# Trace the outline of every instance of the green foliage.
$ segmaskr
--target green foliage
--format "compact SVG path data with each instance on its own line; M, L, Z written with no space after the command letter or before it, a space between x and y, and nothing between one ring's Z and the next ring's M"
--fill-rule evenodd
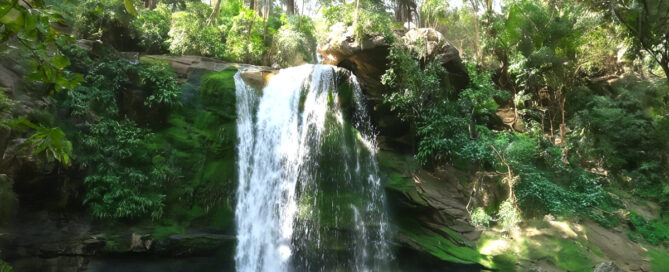
M505 92L496 89L490 80L489 73L479 73L473 65L469 66L472 82L466 90L456 94L446 79L446 72L438 60L431 60L419 61L421 53L407 48L403 45L397 45L391 48L389 58L389 68L382 77L382 83L392 90L396 90L385 96L385 102L390 104L392 110L397 112L400 118L415 125L419 137L417 158L424 164L446 161L462 160L467 163L492 161L493 156L487 142L490 131L484 126L497 108L495 98L504 99L508 96ZM419 44L416 48L422 48Z
M669 222L666 218L654 219L647 221L642 217L634 212L630 212L628 219L634 228L645 240L654 245L657 245L666 241L669 241ZM636 237L636 235L632 235L632 236Z
M255 11L247 9L242 9L238 15L233 18L231 23L230 28L227 32L227 37L225 45L227 49L226 54L227 58L235 62L256 63L261 63L263 60L263 53L267 51L267 47L264 43L264 36L263 19Z
M80 162L91 166L91 172L84 181L88 189L84 201L91 209L93 215L100 218L134 218L145 215L149 215L155 219L162 217L165 195L160 193L161 185L165 182L160 174L160 169L149 170L153 165L146 142L152 135L143 129L137 127L135 123L127 120L121 121L105 120L91 126L89 134L83 137L82 142Z
M519 223L521 222L521 218L519 213L510 200L505 200L500 206L497 215L498 220L500 225L504 231L510 231L516 228Z
M134 65L126 60L111 56L106 58L93 60L84 58L78 60L86 65L90 65L83 84L67 93L61 101L63 107L69 109L77 124L72 124L86 129L69 132L75 141L74 151L80 164L88 167L89 172L85 180L86 190L84 202L90 209L93 215L100 218L135 218L146 216L157 219L163 215L166 195L166 185L174 181L179 174L159 153L161 147L156 145L156 136L146 129L140 127L134 122L127 119L120 110L119 98L125 89L135 86L147 92L145 103L148 111L157 106L172 108L180 104L180 93L175 76L168 66L158 64L152 65Z
M5 117L5 115L10 113L13 107L14 102L9 98L7 96L2 88L0 88L0 117ZM0 127L1 126L5 124L0 123Z
M174 73L169 65L150 65L146 66L141 66L138 70L138 75L140 78L140 86L145 90L149 90L150 94L146 99L145 104L150 107L153 107L157 105L172 107L180 105L180 96L181 92L178 85L176 77Z
M14 39L21 49L29 52L27 79L33 82L45 84L46 89L52 93L75 87L81 80L81 75L64 70L71 62L60 52L59 47L73 42L71 37L57 33L51 25L62 21L61 17L47 9L43 9L39 3L35 3L35 7L26 8L15 0L0 2L0 22L3 26L0 30L0 43L4 44L1 48L6 49L9 44L5 43L10 39Z
M132 22L134 30L137 32L140 47L146 52L151 53L160 53L167 52L169 47L168 36L171 26L172 15L171 11L167 5L160 2L154 10L140 10L139 12Z
M178 55L198 55L223 58L226 54L224 29L220 28L216 25L208 25L206 21L211 11L208 5L203 3L189 2L185 11L180 11L172 14L172 24L168 33L169 37L168 43L170 53Z
M0 261L0 272L11 272L13 271L12 267L8 264L1 260Z
M614 1L609 1L593 0L591 2L598 6L599 9L610 11L617 21L626 31L627 36L634 41L632 49L637 55L647 54L652 58L655 64L661 67L667 80L669 80L669 31L666 26L669 22L669 3L663 0L625 1L618 0Z
M59 127L48 128L41 125L37 125L24 118L20 118L12 121L10 121L10 126L19 131L34 130L34 133L22 144L27 148L31 150L34 155L43 155L47 162L57 161L64 165L69 166L71 163L70 159L72 152L72 144L67 138L64 132Z
M479 207L480 208L477 208L472 212L470 217L471 219L472 224L476 226L489 226L490 221L492 221L492 217L491 217L487 214L483 208Z
M132 23L133 15L127 11L122 0L82 0L77 7L74 28L79 37L92 40L100 40L111 45L120 50L137 50L137 41L134 37L133 25Z
M655 198L663 202L669 192L667 188L665 167L667 160L666 154L669 149L664 138L669 129L666 125L669 121L666 114L668 107L663 98L667 95L667 87L658 81L652 82L646 82L633 78L626 78L614 83L609 94L597 94L587 88L581 89L578 96L569 97L575 112L571 125L579 127L583 127L582 131L577 131L571 135L575 146L579 150L580 160L585 161L593 167L602 167L608 169L622 181L622 185L627 187L640 196Z
M313 62L315 54L316 42L313 31L313 22L309 17L289 16L282 15L281 19L282 25L274 36L271 51L274 55L273 60L282 67L285 67L304 62Z
M332 26L338 23L342 23L345 29L337 29L334 31L346 31L345 27L352 27L354 36L358 40L362 40L366 37L375 34L379 34L383 36L387 42L392 42L394 38L393 30L399 27L385 10L378 8L372 3L365 1L360 1L362 5L356 10L356 3L354 2L347 4L333 5L323 10L323 16L328 27L325 31L329 32L333 30ZM319 36L323 39L327 37L328 33L323 33ZM339 32L339 35L344 34Z

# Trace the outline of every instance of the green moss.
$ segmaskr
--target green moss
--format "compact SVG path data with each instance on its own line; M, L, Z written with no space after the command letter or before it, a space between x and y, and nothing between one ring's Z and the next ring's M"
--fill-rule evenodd
M109 235L104 238L105 242L105 246L102 250L103 253L112 254L119 253L123 253L127 252L130 248L130 241L131 243L130 237L124 236L117 234L113 235Z
M516 270L517 256L512 254L501 254L492 257L492 263L491 268L493 268L497 270L498 271L511 272L515 272Z
M553 237L543 237L539 240L524 240L523 245L524 251L520 254L530 259L541 259L546 260L559 268L569 271L591 271L594 264L588 257L586 253L586 248L581 243L565 239Z
M491 258L481 254L474 248L464 245L458 245L457 241L463 238L451 236L452 232L437 233L429 228L425 227L420 223L411 219L401 221L399 232L425 251L426 252L442 260L455 263L470 264L478 263L487 267L491 267Z
M166 238L171 235L176 234L180 234L184 233L184 229L183 228L179 226L179 224L174 223L171 225L167 225L159 226L155 227L151 237L153 237L159 240L165 239Z
M149 56L140 56L139 61L143 64L157 64L164 65L169 64L169 61Z
M663 248L662 249L654 250L649 250L648 253L649 258L650 256L651 266L651 270L654 272L669 272L669 252L665 251L667 250Z
M203 73L200 78L190 78L198 88L193 90L191 85L182 86L184 93L190 92L196 95L181 108L171 113L168 119L168 127L157 133L155 146L165 152L168 164L178 166L182 177L179 182L172 186L166 202L165 217L154 231L154 235L160 237L181 233L185 229L194 224L232 233L234 213L229 203L234 196L236 185L236 99L234 77L237 69L227 69L221 72Z

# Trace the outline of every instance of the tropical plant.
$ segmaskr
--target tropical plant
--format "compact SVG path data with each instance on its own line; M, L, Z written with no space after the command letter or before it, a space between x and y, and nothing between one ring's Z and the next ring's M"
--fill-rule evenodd
M20 131L30 130L34 130L34 132L23 144L25 147L30 149L33 154L43 156L47 162L57 161L64 165L68 166L71 164L72 144L66 137L65 133L58 127L49 128L39 125L34 124L25 118L20 118L9 122L11 127Z

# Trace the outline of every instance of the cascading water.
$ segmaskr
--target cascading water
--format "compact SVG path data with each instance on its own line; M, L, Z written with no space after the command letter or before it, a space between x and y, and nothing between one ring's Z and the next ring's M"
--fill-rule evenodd
M237 127L239 142L238 151L239 185L237 195L236 217L238 242L235 257L237 271L385 271L392 258L387 243L387 222L381 185L375 155L375 144L359 85L353 76L347 76L345 81L335 67L322 65L304 65L281 70L260 93L245 84L239 73L235 76L238 120Z

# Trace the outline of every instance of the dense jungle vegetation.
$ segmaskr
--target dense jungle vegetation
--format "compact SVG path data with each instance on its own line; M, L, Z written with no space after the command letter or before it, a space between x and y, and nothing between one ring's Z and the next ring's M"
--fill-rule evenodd
M51 210L76 210L115 226L130 224L153 224L155 237L179 232L198 221L232 231L235 153L234 69L204 76L196 83L180 79L166 62L141 60L141 55L197 55L232 62L280 68L319 61L317 50L338 27L351 27L356 41L381 35L390 50L381 80L384 89L381 103L411 130L409 153L428 172L447 165L469 174L487 172L507 188L505 200L488 206L468 207L472 224L482 228L498 228L507 234L530 220L549 215L573 221L591 220L609 229L625 226L627 238L635 243L652 244L652 271L668 271L669 213L669 0L487 0L394 0L316 1L204 0L3 0L0 4L0 58L5 69L21 72L22 91L0 90L0 231L28 205ZM458 49L469 77L463 90L447 79L450 72L420 44L409 44L400 37L410 28L434 28ZM19 183L42 175L66 184L32 204L19 202ZM659 216L648 219L625 207L628 199L651 201L659 206ZM190 84L202 84L202 97L181 99ZM123 57L121 52L140 52L137 59ZM12 269L0 260L0 272Z

